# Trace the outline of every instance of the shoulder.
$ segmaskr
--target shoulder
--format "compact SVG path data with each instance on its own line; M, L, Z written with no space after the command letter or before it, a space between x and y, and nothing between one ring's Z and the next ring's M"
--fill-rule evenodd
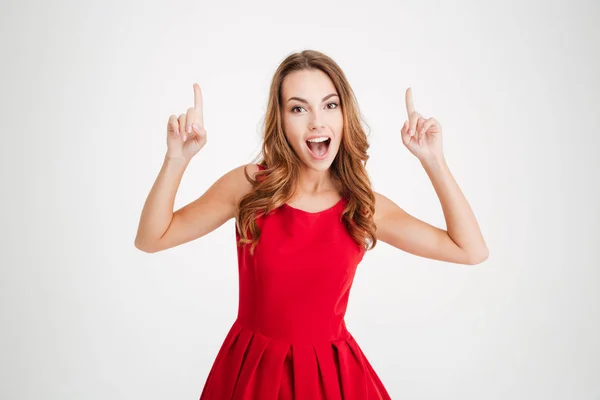
M255 180L256 173L260 170L258 164L244 164L235 168L228 173L230 182L232 186L234 194L234 201L236 204L247 194L253 189L253 184L248 180L248 176L251 180Z
M405 216L406 212L399 206L389 198L382 194L374 191L375 203L375 208L374 219L376 224L386 220L393 216L399 217Z
M375 216L381 215L384 214L389 207L390 204L388 203L389 199L385 196L382 194L375 191L373 191L375 200Z

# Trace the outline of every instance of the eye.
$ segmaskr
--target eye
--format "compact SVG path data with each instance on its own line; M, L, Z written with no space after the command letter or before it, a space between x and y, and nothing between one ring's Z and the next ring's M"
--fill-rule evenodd
M327 107L330 109L334 109L338 108L339 104L335 102L331 102L327 104ZM294 111L297 109L304 108L304 107L299 106L295 106L291 108L292 113L298 113ZM336 106L334 107L328 107L332 105Z

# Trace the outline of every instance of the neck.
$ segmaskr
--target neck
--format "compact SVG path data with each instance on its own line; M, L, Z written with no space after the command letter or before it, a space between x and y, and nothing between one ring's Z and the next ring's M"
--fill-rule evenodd
M296 192L303 194L319 194L325 192L337 190L336 186L329 169L322 171L314 170L304 165L300 167L296 188Z

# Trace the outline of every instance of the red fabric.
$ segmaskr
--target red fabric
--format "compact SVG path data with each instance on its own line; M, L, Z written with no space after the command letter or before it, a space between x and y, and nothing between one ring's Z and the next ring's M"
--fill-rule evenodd
M262 233L253 257L249 252L249 245L238 248L239 286L239 302L238 315L218 352L199 400L251 400L309 400L318 399L337 400L390 399L389 395L359 346L347 329L344 319L351 287L357 266L364 256L364 250L352 240L340 218L347 200L341 199L336 205L320 212L310 213L285 204L267 215L256 218ZM236 228L236 241L240 235Z

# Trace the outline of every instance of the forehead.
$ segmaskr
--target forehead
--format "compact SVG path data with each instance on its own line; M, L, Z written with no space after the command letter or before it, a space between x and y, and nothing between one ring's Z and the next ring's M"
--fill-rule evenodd
M285 101L289 97L296 96L308 99L320 99L325 95L332 93L337 93L334 85L330 78L325 73L320 70L302 70L300 71L296 71L286 76L282 85L282 92Z

